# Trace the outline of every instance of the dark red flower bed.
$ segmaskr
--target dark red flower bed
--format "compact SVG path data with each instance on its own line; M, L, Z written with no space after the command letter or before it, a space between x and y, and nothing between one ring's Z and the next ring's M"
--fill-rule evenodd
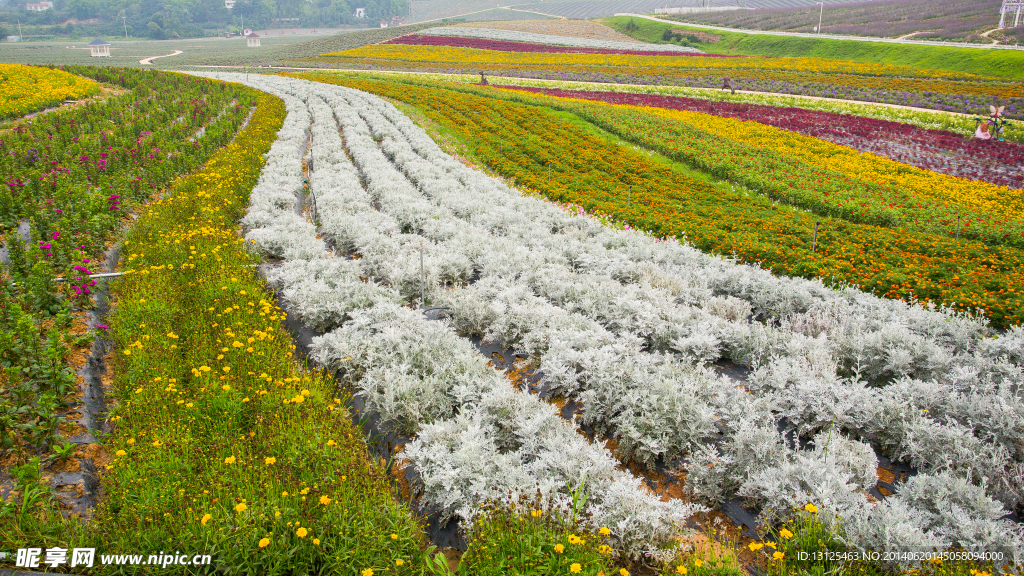
M808 110L797 108L712 101L683 97L506 86L510 89L523 90L555 96L602 101L612 103L686 110L753 121L811 136L866 152L877 154L903 163L946 174L1017 188L1024 188L1024 145L967 138L952 132L926 129L907 124L850 115Z
M520 42L444 36L435 36L411 34L384 42L388 44L423 45L432 46L446 46L481 49L510 52L524 52L594 54L638 55L645 56L741 57L714 54L659 51L625 50L560 46Z

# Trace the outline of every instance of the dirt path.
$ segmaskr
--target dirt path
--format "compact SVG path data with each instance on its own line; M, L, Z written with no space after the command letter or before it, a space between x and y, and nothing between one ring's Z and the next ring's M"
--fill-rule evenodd
M998 44L998 41L996 40L991 39L989 35L990 34L999 30L999 28L996 28L989 30L979 35L989 40L994 44Z
M176 50L170 54L149 57L141 60L138 62L143 65L152 65L154 59L175 56L180 54L184 52L180 50Z

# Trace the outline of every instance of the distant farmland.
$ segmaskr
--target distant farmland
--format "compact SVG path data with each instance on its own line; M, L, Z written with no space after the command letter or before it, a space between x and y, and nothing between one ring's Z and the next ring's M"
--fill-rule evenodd
M966 41L984 41L979 34L997 27L1001 0L880 0L847 4L824 5L822 22L822 33L895 38L910 34L919 39L928 39ZM686 15L678 18L687 22L759 30L813 32L819 21L819 6L770 8Z
M517 10L530 11L573 19L582 19L606 17L619 13L654 13L656 8L696 6L697 0L548 0L546 1L521 3L508 6ZM478 20L482 17L467 17L471 13L489 10L487 16L496 19L512 19L517 17L508 10L491 10L507 4L493 0L433 0L423 1L417 0L414 4L414 22L455 17L465 17L472 20ZM743 6L755 8L765 8L801 6L813 6L813 0L743 0ZM736 6L735 0L712 0L712 6ZM839 5L844 0L831 0Z

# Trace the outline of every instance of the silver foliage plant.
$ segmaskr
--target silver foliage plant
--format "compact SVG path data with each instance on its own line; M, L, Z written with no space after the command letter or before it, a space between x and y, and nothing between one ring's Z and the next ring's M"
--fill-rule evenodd
M995 338L982 318L880 298L849 288L827 288L819 281L777 277L769 271L700 253L687 245L613 228L525 196L451 158L396 108L375 97L346 88L260 76L252 83L284 97L290 112L246 216L247 236L271 257L287 261L267 274L310 326L330 332L315 344L315 357L345 373L388 423L419 435L405 455L420 471L427 501L450 514L467 515L482 495L531 493L518 466L542 462L555 467L529 471L534 485L549 477L551 494L574 480L516 435L528 425L479 412L492 390L496 400L512 389L469 360L476 354L446 326L400 310L398 303L418 302L421 288L460 332L497 341L526 355L542 370L548 390L580 399L585 409L578 421L619 440L621 456L647 461L690 454L686 485L696 499L712 504L737 495L756 501L766 513L783 514L813 498L823 511L841 519L854 545L889 549L901 542L1020 548L1021 537L994 513L970 516L977 526L961 534L934 519L949 495L933 490L903 501L903 492L872 507L862 491L874 481L873 447L920 468L922 481L945 474L974 487L996 507L995 495L1012 504L1024 438L1021 392L1024 333L1016 328ZM316 227L295 212L300 157L311 158ZM742 388L707 368L721 358L744 364L754 371ZM654 525L650 543L630 539L629 553L650 553L671 523ZM463 461L460 441L493 458L478 466ZM799 449L780 434L780 428L814 443ZM343 256L357 253L359 260L345 260L322 248L325 239ZM725 432L716 446L702 444L718 426ZM654 506L642 514L617 511L624 519L665 512ZM304 151L304 129L311 121L312 152ZM491 479L501 461L501 479Z
M378 413L385 427L417 436L399 457L414 464L424 495L421 501L449 516L471 518L485 499L500 500L539 494L566 513L572 505L567 486L590 495L583 513L594 528L609 525L622 552L633 557L656 556L700 505L660 501L601 447L587 441L545 401L518 391L445 322L432 321L400 304L419 289L418 267L398 265L423 250L430 283L437 285L464 281L469 275L468 260L447 257L433 242L402 230L429 225L430 204L414 197L419 193L382 155L352 106L330 92L319 94L303 88L316 85L274 78L260 78L252 83L284 98L290 114L282 133L289 136L267 156L278 155L275 166L291 171L291 178L267 179L269 185L254 191L253 207L245 221L247 237L270 257L285 260L265 270L269 281L286 296L290 307L311 327L328 332L313 341L312 356L353 384L369 409ZM310 182L317 225L291 226L300 199L292 185L301 184L301 163L303 156L314 166ZM360 260L343 259L326 249L325 239L343 253L359 252ZM306 135L296 124L312 121L310 150L305 148Z

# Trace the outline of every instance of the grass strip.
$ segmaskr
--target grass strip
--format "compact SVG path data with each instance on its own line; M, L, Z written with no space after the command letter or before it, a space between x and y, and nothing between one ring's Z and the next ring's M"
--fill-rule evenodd
M174 182L165 197L143 212L126 237L123 253L127 275L114 286L118 302L110 321L117 350L110 365L114 374L110 420L114 430L105 444L113 457L103 474L104 499L86 528L39 514L22 514L16 536L0 540L8 549L25 545L95 546L100 554L155 554L162 551L212 555L211 566L167 568L173 573L286 574L422 573L427 568L422 528L407 508L395 498L384 465L370 456L358 426L354 425L333 380L298 366L281 311L252 266L258 258L247 251L235 228L285 114L282 101L262 94L250 123L234 142L219 151L201 172ZM106 567L104 573L136 573L140 566Z

